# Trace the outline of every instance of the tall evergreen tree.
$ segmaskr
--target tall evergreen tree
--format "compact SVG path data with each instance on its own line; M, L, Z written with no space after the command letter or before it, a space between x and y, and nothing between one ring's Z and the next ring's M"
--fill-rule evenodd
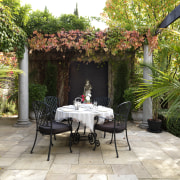
M76 2L76 9L74 11L74 16L75 14L78 18L79 17L78 6Z

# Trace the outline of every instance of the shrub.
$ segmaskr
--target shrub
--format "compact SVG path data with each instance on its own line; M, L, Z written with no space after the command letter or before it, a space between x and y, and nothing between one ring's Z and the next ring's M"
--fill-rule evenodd
M48 62L46 69L45 82L46 87L47 85L47 96L57 96L57 79L58 75L57 70L57 66Z
M29 109L32 110L32 102L35 101L39 100L40 101L44 100L45 94L46 96L47 89L46 85L36 84L30 84L29 87Z
M168 119L167 122L166 127L167 125L167 130L174 135L180 137L180 118L179 118L172 117Z

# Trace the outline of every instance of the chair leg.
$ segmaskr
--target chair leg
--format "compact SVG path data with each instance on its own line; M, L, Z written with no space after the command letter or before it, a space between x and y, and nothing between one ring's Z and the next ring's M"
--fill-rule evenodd
M129 152L131 149L128 139L127 132L127 128L126 131L126 137L129 148Z
M86 126L84 126L84 136L86 132Z
M37 138L38 131L36 129L36 133L34 143L30 153L32 154L33 152L33 150L35 146Z
M56 140L56 134L54 134L54 140Z
M70 153L72 153L72 148L71 150L72 144L72 140L73 136L72 131L69 138L69 141Z
M106 132L104 132L104 139L106 136Z
M49 161L50 157L51 148L52 144L52 134L50 134L50 140L49 149L47 161Z
M117 158L119 157L118 154L116 142L116 133L112 133L114 134L114 139L115 147Z
M93 149L95 152L95 150L97 146L97 140L96 139L97 135L94 131L93 135L94 137L94 143L95 145Z
M113 137L113 132L112 134L110 144L112 143Z

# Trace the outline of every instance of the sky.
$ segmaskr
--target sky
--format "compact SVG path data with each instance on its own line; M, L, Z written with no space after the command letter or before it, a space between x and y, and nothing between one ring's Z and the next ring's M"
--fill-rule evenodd
M94 16L99 17L100 17L100 13L102 13L105 6L105 4L106 0L21 0L21 5L28 4L30 4L32 8L33 12L34 11L38 9L42 11L44 10L45 6L47 6L47 8L51 14L52 13L55 17L58 17L62 15L60 14L73 14L76 7L76 2L78 6L78 8L79 16L88 17ZM102 30L106 28L107 28L106 24L102 22L93 21L92 20L91 25L101 29Z

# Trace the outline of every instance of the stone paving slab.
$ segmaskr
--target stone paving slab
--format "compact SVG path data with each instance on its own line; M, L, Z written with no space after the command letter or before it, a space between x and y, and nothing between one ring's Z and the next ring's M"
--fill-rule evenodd
M111 134L106 133L106 138L103 137L103 133L97 131L97 136L100 141L100 146L93 152L93 146L89 144L87 140L78 142L80 144L73 144L72 149L73 153L70 153L68 143L69 137L69 133L64 133L56 136L56 142L53 138L53 144L49 163L47 160L47 156L49 145L49 137L38 134L37 142L32 155L30 153L35 137L35 121L32 121L32 125L25 128L12 126L16 123L17 119L11 118L6 118L4 119L0 119L0 180L57 180L61 179L66 180L180 180L180 139L169 133L164 131L161 133L152 133L140 128L136 124L129 122L128 125L128 136L131 147L131 151L128 150L127 142L123 133L117 135L117 145L119 154L119 158L116 158L114 143L110 144ZM83 125L80 128L80 133L83 134ZM78 125L74 123L74 128ZM89 131L87 128L86 135Z

